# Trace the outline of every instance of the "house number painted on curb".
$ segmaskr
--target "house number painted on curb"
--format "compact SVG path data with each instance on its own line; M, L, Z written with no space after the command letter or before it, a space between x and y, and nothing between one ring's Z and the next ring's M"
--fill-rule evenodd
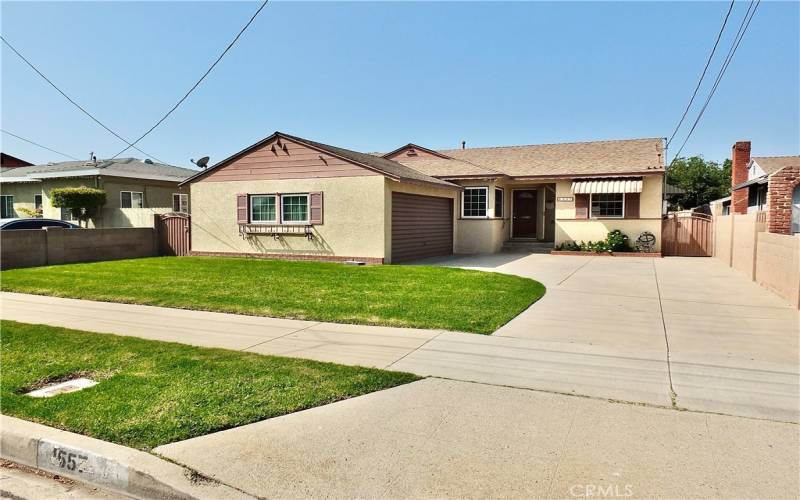
M110 486L120 489L128 488L128 467L115 461L86 450L79 449L43 439L39 441L38 452L38 468L48 471L80 478L84 481L91 483Z

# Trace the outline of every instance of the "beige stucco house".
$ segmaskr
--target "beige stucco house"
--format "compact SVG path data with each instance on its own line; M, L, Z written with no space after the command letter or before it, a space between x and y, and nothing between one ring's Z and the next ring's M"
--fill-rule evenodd
M50 193L53 188L84 186L106 190L106 203L96 218L89 223L89 227L152 227L154 214L173 212L189 212L189 191L179 189L178 184L198 171L132 158L108 160L74 161L0 169L0 218L27 217L26 211L37 211L45 218L65 220L74 220L69 210L51 206Z
M409 143L387 154L365 154L277 132L184 181L192 198L191 249L194 255L236 255L388 263L455 253L490 253L500 251L506 243L528 242L552 246L561 242L604 239L609 231L619 228L634 240L645 230L660 238L664 168L662 138L525 146L457 149L436 151Z

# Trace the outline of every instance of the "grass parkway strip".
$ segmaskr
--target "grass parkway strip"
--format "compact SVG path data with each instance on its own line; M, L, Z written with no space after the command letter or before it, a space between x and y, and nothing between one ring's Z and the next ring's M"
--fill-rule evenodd
M415 381L420 378L412 374L217 349L212 349L9 321L2 321L2 378L0 382L1 409L4 414L148 451L154 447L322 405ZM81 376L100 382L93 387L48 398L32 398L24 393L49 383Z
M544 295L545 287L537 281L512 275L439 267L413 266L350 266L333 263L202 257L162 257L8 270L0 273L0 288L5 291L104 301L129 303L295 319L343 323L434 329L490 334L516 316Z

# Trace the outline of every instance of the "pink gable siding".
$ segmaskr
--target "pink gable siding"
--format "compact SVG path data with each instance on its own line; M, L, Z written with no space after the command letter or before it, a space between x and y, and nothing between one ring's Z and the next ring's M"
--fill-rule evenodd
M243 180L266 180L310 178L348 177L382 175L375 172L324 153L282 138L277 138L215 169L198 182L217 182Z

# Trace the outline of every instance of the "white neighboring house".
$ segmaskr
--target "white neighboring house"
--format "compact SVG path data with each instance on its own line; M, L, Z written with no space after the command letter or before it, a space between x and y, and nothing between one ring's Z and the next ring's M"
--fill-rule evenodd
M107 201L96 218L89 223L89 227L101 228L114 227L152 227L154 214L177 212L189 213L190 207L188 190L179 188L178 184L198 171L134 158L122 158L111 160L74 161L0 169L0 218L26 217L28 211L36 211L46 218L75 221L69 210L51 206L50 191L55 188L86 186L106 190Z

